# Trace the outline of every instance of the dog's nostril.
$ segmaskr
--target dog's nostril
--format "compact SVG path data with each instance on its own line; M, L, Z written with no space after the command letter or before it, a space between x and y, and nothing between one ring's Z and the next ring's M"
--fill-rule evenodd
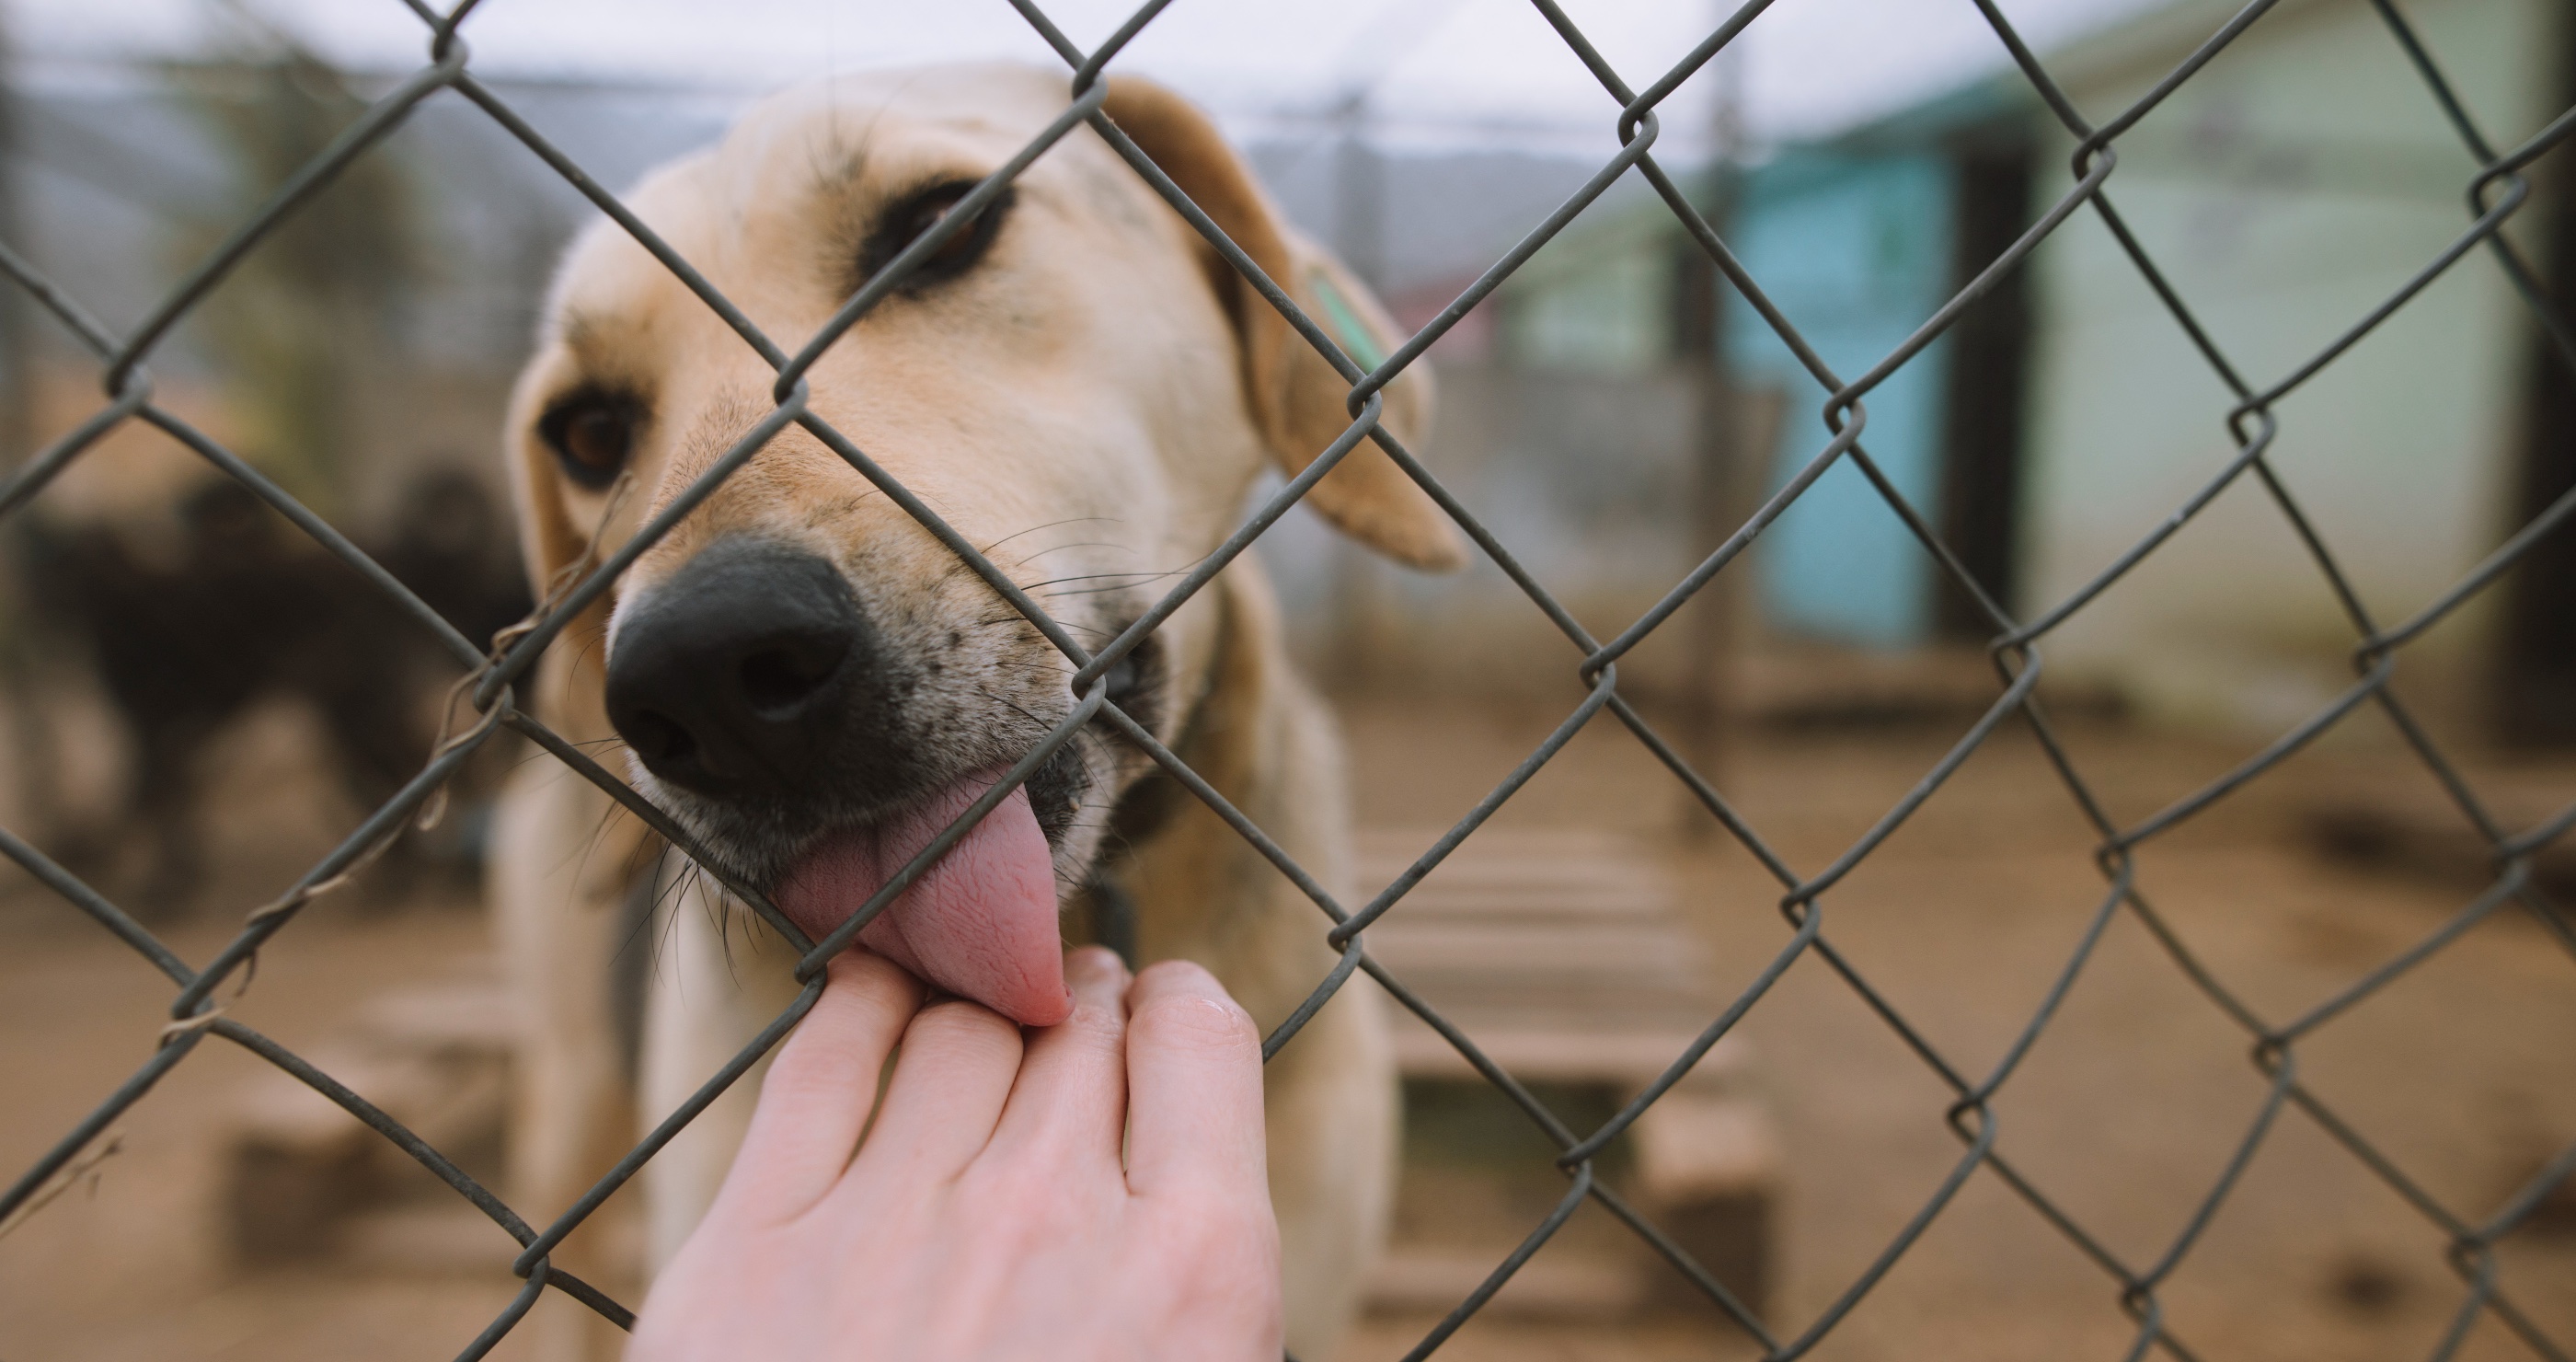
M784 644L759 650L741 661L737 674L744 698L754 714L766 719L778 720L793 717L791 712L821 689L837 669L847 647Z
M674 763L686 761L693 755L697 743L684 726L660 714L646 711L629 715L620 727L621 734L635 752L649 763Z
M603 693L608 717L639 760L660 780L706 797L761 799L816 794L848 772L857 758L885 765L877 734L867 727L892 700L872 650L873 634L839 569L819 557L773 543L733 539L716 543L634 601L617 620Z

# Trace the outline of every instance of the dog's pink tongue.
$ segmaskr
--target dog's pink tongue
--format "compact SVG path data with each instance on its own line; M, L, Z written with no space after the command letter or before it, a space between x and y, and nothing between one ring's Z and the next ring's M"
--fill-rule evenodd
M1048 1027L1069 1017L1073 1005L1064 978L1051 853L1024 792L1017 789L861 931L860 942L942 988L985 1005L1025 1025ZM834 833L808 852L788 873L775 898L780 909L817 941L846 920L995 782L991 772L961 780L902 819L875 829Z

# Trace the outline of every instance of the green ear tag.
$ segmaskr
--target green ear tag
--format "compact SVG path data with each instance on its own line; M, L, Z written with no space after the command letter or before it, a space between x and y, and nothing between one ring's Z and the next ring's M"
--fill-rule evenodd
M1349 300L1320 266L1309 270L1309 285L1322 305L1326 320L1343 350L1364 370L1375 370L1385 361L1387 354L1367 327Z

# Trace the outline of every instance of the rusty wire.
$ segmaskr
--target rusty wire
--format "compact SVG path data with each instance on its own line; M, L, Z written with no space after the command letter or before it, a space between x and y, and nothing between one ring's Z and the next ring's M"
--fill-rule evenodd
M2527 201L2526 168L2576 130L2574 108L2516 147L2492 146L2393 0L2370 3L2462 142L2468 225L2377 307L2283 377L2264 385L2242 376L2122 219L2109 191L2119 139L2277 3L2251 2L2129 108L2098 126L2084 118L1992 0L1972 0L2041 104L2075 141L2070 185L2009 248L1864 374L1838 376L1767 296L1654 150L1660 104L1772 4L1753 0L1641 89L1612 67L1554 0L1530 0L1617 106L1618 153L1439 314L1373 368L1363 369L1101 112L1106 69L1169 1L1148 2L1093 51L1072 43L1033 0L1011 3L1070 68L1068 109L792 351L771 338L475 75L459 28L476 0L443 14L421 0L401 0L426 25L430 61L386 92L217 247L128 335L106 329L3 242L0 269L100 364L105 405L0 483L0 516L23 507L85 450L127 421L156 426L212 462L357 571L472 672L473 721L456 723L426 766L204 965L192 968L125 912L5 828L0 851L166 974L177 987L158 1050L0 1196L0 1224L39 1206L113 1147L110 1125L212 1036L252 1052L335 1102L437 1176L516 1240L521 1291L459 1357L481 1357L551 1288L626 1327L628 1309L550 1262L549 1252L788 1031L820 995L820 965L1055 751L1092 723L1124 736L1247 839L1320 908L1338 963L1263 1047L1269 1056L1356 972L1365 972L1440 1034L1560 1149L1565 1198L1409 1355L1433 1353L1589 1198L1626 1224L1774 1360L1808 1353L1872 1290L1980 1168L1989 1171L2101 1269L2137 1328L2127 1354L2201 1355L2168 1327L2158 1289L2185 1259L2287 1107L2304 1112L2439 1233L2466 1292L2432 1356L2451 1355L2489 1315L2538 1357L2570 1356L2498 1283L2494 1246L2576 1172L2575 1145L2481 1218L2449 1206L2300 1079L2299 1042L2496 912L2518 909L2576 953L2576 924L2532 879L2530 857L2576 824L2576 805L2526 830L2500 823L2390 685L2398 651L2481 592L2576 511L2576 490L2561 496L2434 602L2392 626L2367 612L2330 547L2265 459L2280 426L2275 407L2466 256L2485 248L2573 369L2576 332L2500 227ZM512 699L547 644L677 521L791 423L813 434L922 524L1071 660L1072 709L1008 774L832 935L810 942L751 885L723 884L802 950L798 1000L551 1225L535 1226L382 1109L225 1011L265 942L402 832L471 755L503 728L525 735L689 853L691 836ZM555 584L534 615L483 651L338 532L237 456L157 403L146 364L181 320L281 221L442 90L479 107L639 242L776 370L772 410L614 554ZM1143 617L1095 653L1079 644L987 558L807 406L803 374L813 361L1051 146L1087 124L1350 382L1348 429ZM1391 456L1563 633L1585 698L1499 785L1367 903L1345 906L1106 694L1109 670L1365 439ZM1381 390L1617 180L1639 175L1818 385L1826 441L1745 522L1644 614L1607 642L1594 638L1379 420ZM1366 928L1382 917L1586 726L1606 714L1636 737L1779 882L1789 935L1776 954L1655 1081L1597 1130L1574 1130L1366 951ZM1820 870L1795 869L1620 691L1617 663L1725 570L1832 466L1855 466L1989 622L2000 693L1968 732L1857 841ZM1966 569L1863 447L1867 395L1936 340L2072 215L2091 210L2235 401L2217 413L2238 452L2172 514L2076 592L2017 620ZM1797 960L1819 958L1955 1096L1944 1115L1963 1150L1931 1196L1825 1309L1802 1322L1760 1317L1595 1174L1595 1158L1735 1027ZM2042 641L2249 473L2288 519L2353 628L2355 682L2328 706L2198 792L2126 826L2098 801L2037 693ZM2493 850L2496 879L2447 923L2298 1018L2269 1020L2220 982L2148 899L2133 853L2262 774L2365 705L2379 708ZM1989 1072L1956 1067L1826 934L1823 899L2001 727L2026 724L2094 833L2106 889L2043 1000ZM2146 928L2184 976L2244 1033L2267 1096L2185 1225L2151 1262L2132 1261L2108 1246L1999 1149L1995 1098L2048 1025L2112 920L2125 911Z

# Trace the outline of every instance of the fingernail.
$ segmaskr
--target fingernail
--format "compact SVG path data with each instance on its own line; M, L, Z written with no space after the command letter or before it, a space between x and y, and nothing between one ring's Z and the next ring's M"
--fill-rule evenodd
M1100 989L1116 990L1124 985L1126 971L1123 963L1115 953L1103 947L1086 946L1069 953L1066 964L1068 980L1079 992Z

